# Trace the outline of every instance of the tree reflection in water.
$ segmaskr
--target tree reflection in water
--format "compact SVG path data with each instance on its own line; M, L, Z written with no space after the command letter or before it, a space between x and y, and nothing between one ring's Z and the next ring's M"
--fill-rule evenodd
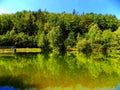
M1 60L0 61L0 86L3 87L5 86L14 87L14 88L10 88L9 90L15 90L13 89L16 88L23 89L31 88L34 90L35 88L39 90L43 89L48 90L56 90L57 87L60 90L64 89L67 90L67 88L77 90L87 89L88 90L95 90L102 89L106 88L106 90L111 89L115 90L115 87L117 87L116 90L120 89L119 88L120 76L120 64L119 59L120 61L120 56L111 54L106 56L102 55L103 54L97 55L93 55L91 54L88 58L85 54L79 53L70 53L63 55L56 53L43 54L43 53L19 53L15 55L10 57L2 56L0 56Z

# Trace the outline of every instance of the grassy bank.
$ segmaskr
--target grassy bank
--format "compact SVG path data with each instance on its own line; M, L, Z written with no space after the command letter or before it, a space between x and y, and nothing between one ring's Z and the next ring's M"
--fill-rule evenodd
M41 52L41 49L39 48L16 48L16 52ZM13 53L13 49L8 49L10 48L6 49L0 49L0 53Z
M41 49L39 48L16 48L16 52L41 52Z

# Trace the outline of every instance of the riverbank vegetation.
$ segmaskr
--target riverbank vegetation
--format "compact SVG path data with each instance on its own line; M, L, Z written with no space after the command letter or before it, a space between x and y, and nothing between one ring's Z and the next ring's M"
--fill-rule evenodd
M65 12L61 13L50 13L46 11L43 11L39 10L37 11L26 11L18 12L14 14L6 14L0 15L0 46L6 46L10 45L11 46L15 46L19 48L27 48L25 47L34 48L38 47L42 49L40 50L47 51L60 51L58 52L69 50L72 48L82 52L100 52L104 53L111 52L115 52L120 49L120 29L119 24L120 26L120 20L115 17L117 16L111 15L106 15L91 13L89 13L78 15L75 10L72 14L66 13Z

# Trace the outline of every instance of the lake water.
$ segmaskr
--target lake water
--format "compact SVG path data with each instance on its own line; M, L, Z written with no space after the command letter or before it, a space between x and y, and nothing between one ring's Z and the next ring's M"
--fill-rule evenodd
M15 54L0 54L0 90L120 90L120 55L116 54L104 55L101 54L97 55L88 55L80 53L68 53L64 55L56 53L51 53L47 54L43 53L17 53Z

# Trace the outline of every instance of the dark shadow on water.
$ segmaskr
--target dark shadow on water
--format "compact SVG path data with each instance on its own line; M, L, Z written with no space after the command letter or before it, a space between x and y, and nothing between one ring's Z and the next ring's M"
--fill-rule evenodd
M21 52L23 53L15 53L15 56L18 56L23 58L27 58L36 57L38 55L36 54L40 54L36 52L36 53L31 52L29 53L24 52L26 53Z
M86 53L82 53L84 54L86 58L88 58L93 54L89 52L84 52Z
M34 60L38 57L36 56L40 53L25 53L21 52L23 53L15 53L15 58L17 61L26 60Z
M6 86L4 87L0 87L0 90L20 90L20 89L12 87Z
M18 77L12 77L12 76L2 76L2 77L0 77L0 85L1 87L5 87L3 88L2 89L0 88L0 90L16 90L16 89L14 89L14 88L21 88L21 89L24 89L26 87L26 85L24 85L24 83L22 82L22 79L18 78ZM9 87L6 87L6 86L9 86ZM5 89L5 88L8 88L8 89ZM14 88L13 88L14 87ZM18 89L17 90L18 90Z
M50 57L49 56L50 52L42 52L38 53L38 55L42 55L44 58L44 60L48 60Z

